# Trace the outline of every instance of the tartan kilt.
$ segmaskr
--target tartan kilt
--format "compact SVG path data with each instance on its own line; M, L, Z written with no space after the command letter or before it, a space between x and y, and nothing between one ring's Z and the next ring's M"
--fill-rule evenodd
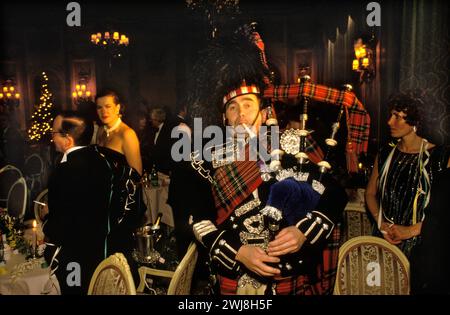
M276 295L330 295L333 293L336 276L339 249L341 233L341 227L338 223L330 236L330 237L325 247L322 252L322 263L317 266L316 271L316 275L311 276L307 275L300 275L296 277L285 278L276 282ZM220 294L225 295L236 295L237 289L237 280L228 278L223 276L217 276L220 287Z

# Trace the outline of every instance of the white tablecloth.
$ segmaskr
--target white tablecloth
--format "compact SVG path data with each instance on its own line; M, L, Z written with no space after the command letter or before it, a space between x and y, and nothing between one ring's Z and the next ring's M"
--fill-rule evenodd
M46 267L42 268L42 263L44 263L44 259L42 258L31 260L27 262L22 254L12 254L10 260L7 261L6 265L1 265L0 280L0 294L5 295L39 295L41 294L56 295L60 294L59 284L54 274L50 279L50 268Z
M345 210L350 210L355 211L366 212L365 205L365 189L361 188L357 188L359 189L347 189L347 194L349 198L348 202L345 208Z
M151 185L143 188L144 197L144 201L147 207L147 214L146 212L147 220L146 224L153 223L156 218L158 213L161 212L163 215L161 219L161 222L171 227L174 227L174 222L172 208L167 204L169 179L167 176L165 178L163 174L159 173L159 186L155 187Z

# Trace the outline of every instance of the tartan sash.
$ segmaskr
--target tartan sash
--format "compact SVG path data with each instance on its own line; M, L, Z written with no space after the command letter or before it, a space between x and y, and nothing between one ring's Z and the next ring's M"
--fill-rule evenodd
M213 195L217 212L217 216L216 223L219 224L223 223L238 205L242 203L253 191L259 187L263 181L260 175L260 169L256 161L236 161L218 168L214 174L213 191Z
M347 157L347 167L350 172L357 172L357 155L367 152L370 127L370 118L362 103L356 97L354 93L331 88L321 85L314 84L307 82L303 83L274 86L268 86L264 91L264 97L274 100L299 98L301 96L309 97L314 100L325 102L337 105L344 105L348 132L346 151Z

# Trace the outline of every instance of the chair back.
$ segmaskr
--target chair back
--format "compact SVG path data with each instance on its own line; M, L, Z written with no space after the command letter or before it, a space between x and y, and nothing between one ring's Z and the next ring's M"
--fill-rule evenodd
M192 242L189 246L187 251L183 258L177 267L175 271L171 271L167 270L150 268L142 265L139 269L140 283L137 289L137 292L143 293L146 287L156 294L158 293L155 289L148 287L146 279L147 276L171 278L167 291L167 295L189 295L191 287L193 275L198 256L197 246L195 242Z
M41 157L36 153L29 155L29 157L25 160L24 169L24 173L27 175L40 175L44 170L44 163Z
M115 253L104 260L98 265L91 279L88 291L88 295L136 295L136 291L134 281L131 273L130 268L124 255L120 253Z
M342 244L352 238L365 235L368 236L372 235L372 225L367 214L365 210L361 211L352 209L345 209L344 214L343 212L344 218L344 227L343 231Z
M35 153L28 157L25 161L24 168L24 173L27 180L28 185L30 192L34 192L36 193L41 191L43 187L42 186L43 182L42 179L44 175L45 169L45 165L43 160L39 154Z
M23 177L21 171L17 168L11 165L7 165L0 169L0 207L5 208L6 208L7 204L7 202L8 194L12 186L19 178Z
M25 179L21 177L12 185L9 191L7 201L7 211L10 216L19 219L23 219L25 213L27 201L27 187Z
M405 255L396 246L389 243L384 239L372 236L359 236L351 239L346 242L340 247L336 282L334 294L349 295L404 295L409 294L410 283L409 270L409 262Z
M34 203L33 207L34 211L35 218L38 224L41 223L42 223L42 219L40 211L42 208L44 206L38 203ZM48 189L46 189L39 193L40 194L36 197L35 201L42 203L44 203L48 205Z
M185 255L176 269L173 277L170 282L167 293L169 295L189 295L191 287L193 275L197 260L198 256L197 246L195 242L192 242L189 247Z
M354 237L368 235L368 236L372 235L372 224L365 206L365 189L357 188L359 189L346 189L347 193L349 197L349 200L344 210L343 215L344 224L343 227L343 235L341 240L341 244L345 243L345 242Z

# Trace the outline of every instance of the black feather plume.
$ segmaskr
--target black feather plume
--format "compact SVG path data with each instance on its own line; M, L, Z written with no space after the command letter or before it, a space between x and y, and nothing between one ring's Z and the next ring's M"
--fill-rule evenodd
M260 51L253 41L252 32L250 26L245 25L227 37L223 36L211 41L207 48L200 52L199 57L192 70L190 79L191 85L188 94L188 105L191 118L200 117L203 119L203 125L221 124L223 108L222 98L229 92L240 87L243 81L248 85L256 84L263 92L265 85L264 77L268 78L269 72L261 61Z

